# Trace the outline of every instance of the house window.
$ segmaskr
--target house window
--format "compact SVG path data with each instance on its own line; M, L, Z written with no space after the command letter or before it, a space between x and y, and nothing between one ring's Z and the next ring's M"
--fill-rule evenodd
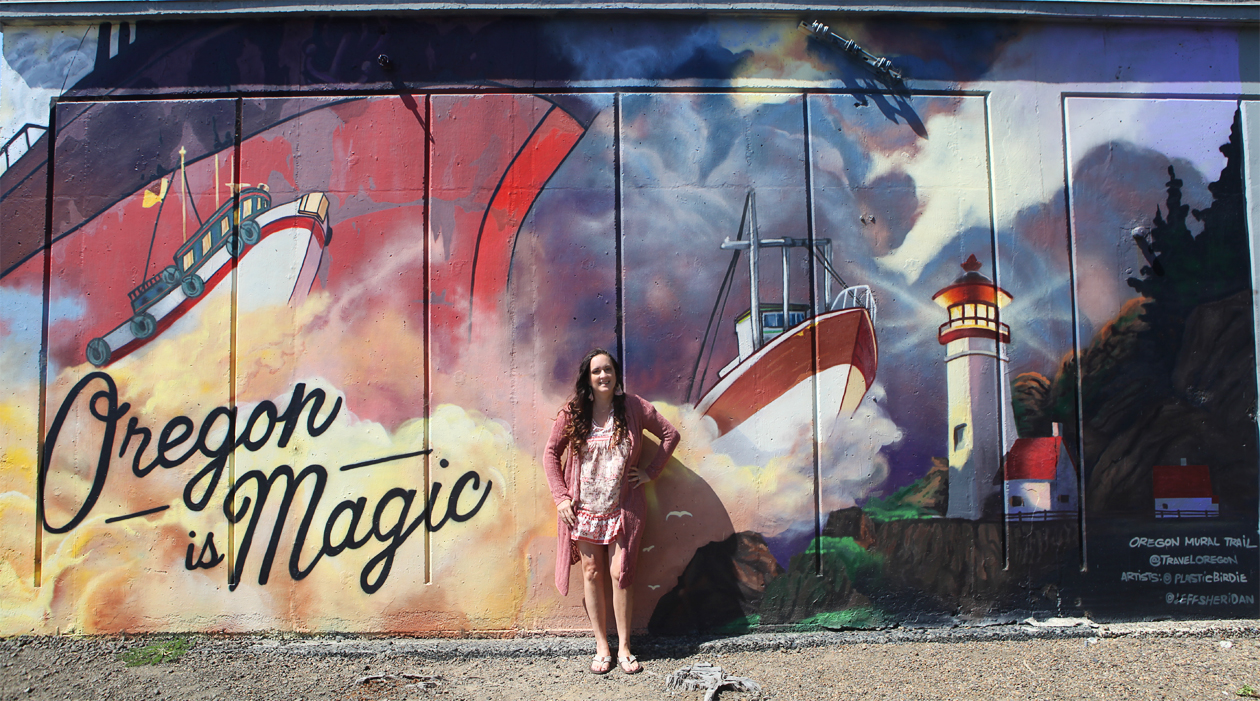
M1013 507L1018 507L1023 506L1023 498L1020 496L1011 496L1010 499L1010 505Z
M1166 510L1170 509L1169 508L1167 503L1161 503L1161 509Z
M1069 496L1065 494L1063 494L1058 496L1058 501L1061 503L1068 503L1069 501Z
M959 424L954 428L953 435L953 441L954 449L957 450L966 437L966 424Z

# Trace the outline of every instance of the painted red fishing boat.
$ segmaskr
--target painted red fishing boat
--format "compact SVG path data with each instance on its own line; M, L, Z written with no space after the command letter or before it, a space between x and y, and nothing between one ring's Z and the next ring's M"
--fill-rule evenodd
M715 422L720 437L737 430L762 448L789 425L807 424L813 411L821 422L853 413L874 381L878 363L878 350L873 324L877 305L868 286L847 286L832 265L832 247L830 239L761 238L756 224L755 193L748 193L738 239L723 241L722 250L733 250L732 273L741 250L749 254L751 305L735 322L739 355L717 373L718 381L697 401L696 408ZM789 250L813 247L813 261L822 268L824 290L817 306L789 300ZM761 300L758 284L761 256L766 248L779 248L783 257L783 299L777 302ZM747 241L742 238L746 229L751 233ZM840 286L833 296L834 282Z

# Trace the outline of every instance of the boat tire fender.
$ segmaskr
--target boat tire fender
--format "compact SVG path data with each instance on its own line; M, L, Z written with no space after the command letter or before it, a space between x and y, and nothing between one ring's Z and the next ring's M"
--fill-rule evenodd
M204 282L197 274L193 273L186 277L181 284L181 288L187 298L195 298L200 296L204 292L205 288Z
M258 243L261 239L261 230L256 221L250 220L246 220L241 223L239 229L241 240L247 245L252 245Z
M242 237L238 234L234 234L228 238L227 245L227 249L230 255L234 257L239 256L243 251L245 247Z
M150 314L146 312L137 315L132 318L130 324L130 329L132 333L136 338L141 339L147 338L153 334L156 330L157 324L156 319Z
M179 280L179 270L173 265L164 268L161 273L161 281L167 285L171 285L175 283Z
M85 355L87 360L93 365L97 367L101 367L108 363L112 354L112 350L107 342L104 338L98 337L89 341L86 347Z

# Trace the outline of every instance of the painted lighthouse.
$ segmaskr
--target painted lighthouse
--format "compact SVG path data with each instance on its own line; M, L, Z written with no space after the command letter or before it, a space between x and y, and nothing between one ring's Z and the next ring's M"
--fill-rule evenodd
M964 274L934 295L933 299L947 311L948 319L938 327L938 342L945 347L948 407L948 445L949 477L947 518L978 519L985 515L986 503L991 501L995 518L1002 512L1003 483L1000 476L1002 456L1013 448L1016 437L1010 385L1007 346L1010 342L1009 326L999 320L999 309L1013 298L980 272L981 262L972 254L961 264Z

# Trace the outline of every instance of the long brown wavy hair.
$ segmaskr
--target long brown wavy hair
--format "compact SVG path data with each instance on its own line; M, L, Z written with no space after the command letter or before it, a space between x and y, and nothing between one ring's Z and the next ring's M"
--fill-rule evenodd
M579 453L585 449L585 444L593 429L593 411L594 395L590 380L591 363L596 356L605 355L610 359L616 374L613 402L613 417L614 421L613 442L620 443L628 434L628 425L626 415L626 401L620 364L610 352L601 348L595 348L586 354L580 364L574 386L574 394L566 406L566 410L570 418L565 430L565 436Z

